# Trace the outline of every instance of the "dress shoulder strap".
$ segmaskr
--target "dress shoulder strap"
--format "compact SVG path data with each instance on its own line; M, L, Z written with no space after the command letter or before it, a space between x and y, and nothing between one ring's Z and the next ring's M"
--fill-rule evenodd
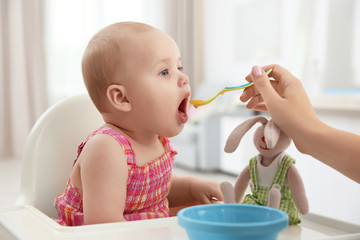
M127 160L127 164L136 164L136 161L134 152L129 141L122 134L115 130L111 128L107 127L101 127L95 131L90 134L86 139L86 140L79 145L78 148L77 158L75 159L74 164L75 164L83 148L88 140L95 135L100 134L106 134L111 136L115 138L124 150Z

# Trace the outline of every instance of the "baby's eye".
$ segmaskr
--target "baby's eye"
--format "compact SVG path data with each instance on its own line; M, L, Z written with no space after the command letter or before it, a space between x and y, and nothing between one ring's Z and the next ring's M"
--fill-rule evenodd
M169 70L165 69L161 71L160 74L162 76L167 76L168 75L168 71Z
M179 67L178 68L179 71L183 71L184 69L185 68L181 66Z

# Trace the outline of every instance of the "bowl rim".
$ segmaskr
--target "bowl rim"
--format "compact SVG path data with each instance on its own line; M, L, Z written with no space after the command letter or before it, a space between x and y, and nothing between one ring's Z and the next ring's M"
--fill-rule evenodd
M226 229L235 229L245 228L249 230L254 229L258 229L260 226L264 232L267 228L270 231L274 231L274 228L285 229L288 225L289 217L287 213L281 210L265 206L254 205L242 204L210 204L208 205L198 205L185 208L180 210L177 215L178 217L178 222L181 226L185 227L182 225L187 225L186 227L194 228L201 229L201 227L208 229L215 229L216 227L220 227ZM220 206L227 208L232 207L249 208L264 209L271 212L275 212L279 214L279 219L268 221L270 220L250 223L227 223L207 221L193 219L184 215L189 209L202 208L206 209L207 208L214 208Z

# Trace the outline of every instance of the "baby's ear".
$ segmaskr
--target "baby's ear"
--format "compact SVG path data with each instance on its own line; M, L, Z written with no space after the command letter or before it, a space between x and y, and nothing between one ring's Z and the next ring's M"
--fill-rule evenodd
M120 111L127 112L131 110L131 104L127 96L127 94L126 90L123 85L117 84L111 84L107 89L107 98L111 105L115 108Z

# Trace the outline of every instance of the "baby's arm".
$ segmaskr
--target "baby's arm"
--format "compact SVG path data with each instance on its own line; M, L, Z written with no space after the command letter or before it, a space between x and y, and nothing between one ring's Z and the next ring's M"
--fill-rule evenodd
M193 203L197 201L203 204L210 204L212 200L216 199L222 201L223 199L222 192L221 194L220 184L214 181L203 180L195 177L189 176L180 176L173 174L171 178L171 186L170 191L168 197L170 207L182 206Z
M83 200L84 220L85 224L89 224L104 223L124 221L123 214L126 197L126 186L128 173L127 169L126 158L123 150L116 140L111 136L103 134L99 134L92 137L85 146L80 156L80 170L83 194Z

